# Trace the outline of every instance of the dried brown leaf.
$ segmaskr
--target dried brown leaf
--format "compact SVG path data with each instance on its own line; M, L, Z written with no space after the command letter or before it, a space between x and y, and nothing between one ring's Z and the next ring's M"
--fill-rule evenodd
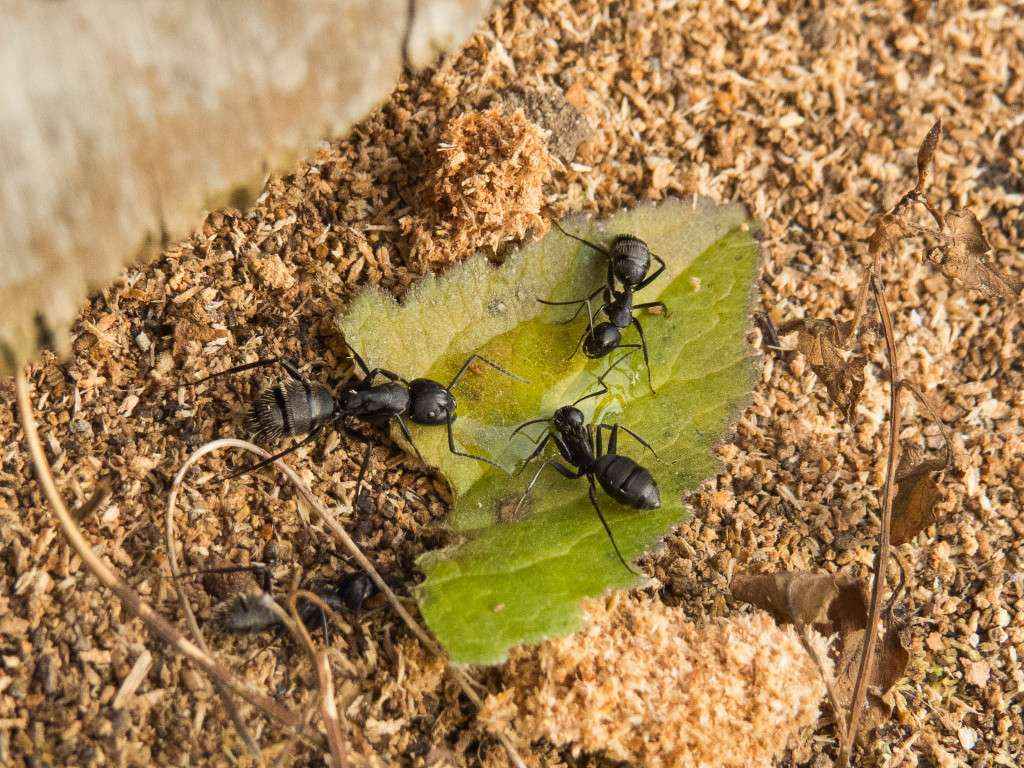
M774 574L738 574L731 582L730 589L735 597L770 612L780 623L792 623L803 626L817 626L827 633L842 632L854 627L863 628L867 620L867 604L860 583L830 575L799 572L781 572Z
M877 220L876 228L869 239L869 253L874 257L885 249L891 246L908 234L906 226L901 215L891 212L880 215Z
M834 320L802 319L787 322L778 328L779 336L798 331L797 349L806 357L808 363L825 387L830 398L837 406L846 419L851 418L864 386L864 368L868 359L863 355L853 355L845 346L850 338L853 323L840 323Z
M975 215L967 209L953 209L945 215L942 235L944 243L930 253L930 258L946 278L959 281L966 288L976 290L992 298L1015 300L1020 286L994 269L987 256L990 246Z
M929 184L933 175L934 163L934 154L941 136L941 120L937 120L933 125L920 146L917 159L918 179L914 192L921 194Z
M940 520L934 509L943 496L934 474L948 467L948 455L942 459L928 458L923 450L916 446L910 445L903 448L896 474L897 493L893 501L891 532L892 545L897 546L909 542L922 531Z
M839 707L848 708L851 702L865 640L868 621L868 603L862 582L830 575L795 572L781 572L776 574L738 574L729 586L734 596L769 612L780 622L814 626L827 634L839 634L838 658L835 669L834 693ZM909 661L909 655L901 639L898 628L890 627L877 650L869 681L870 690L861 735L866 736L889 719L892 709L881 699L903 675Z
M877 696L883 696L902 678L910 659L909 653L901 642L899 629L892 627L887 630L877 651L876 661L873 665L869 683ZM839 660L836 667L836 692L840 702L847 707L851 699L866 636L866 629L859 629L842 635L840 642Z
M864 371L867 361L867 357L863 355L854 355L836 371L815 371L825 384L828 395L847 420L852 419L853 413L864 387L865 382Z
M898 629L890 627L877 650L869 681L870 690L867 699L867 704L857 739L863 744L873 731L887 722L891 716L892 708L882 698L904 674L910 658L909 653L902 643ZM840 635L839 659L836 665L834 689L841 706L848 707L851 702L867 631L863 628Z

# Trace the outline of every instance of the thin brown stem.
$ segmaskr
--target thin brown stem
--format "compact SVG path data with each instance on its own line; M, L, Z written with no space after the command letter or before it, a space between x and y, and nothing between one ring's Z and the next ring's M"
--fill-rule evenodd
M269 717L289 727L299 726L301 720L295 713L241 682L211 656L189 640L149 605L97 556L70 514L57 487L39 437L30 398L28 381L23 370L19 369L16 375L16 394L20 419L37 478L52 511L57 518L63 534L89 571L105 586L115 593L129 611L140 618L151 631L173 649L193 661L210 677L263 712Z
M846 739L841 747L838 762L840 768L848 767L867 695L867 690L874 664L890 550L890 532L895 485L895 477L898 460L898 436L900 428L900 401L901 383L899 363L891 317L884 294L876 276L873 272L870 276L872 290L879 313L883 329L889 366L890 390L890 423L886 461L886 476L881 514L878 546L874 561L874 569L868 625L852 698Z
M289 607L290 615L285 625L310 657L317 675L318 686L320 691L320 711L327 735L332 761L332 768L345 768L350 764L346 756L347 750L341 734L340 718L338 713L329 658L325 650L317 650L309 633L299 616L297 608L298 584L297 580L293 583L289 598Z

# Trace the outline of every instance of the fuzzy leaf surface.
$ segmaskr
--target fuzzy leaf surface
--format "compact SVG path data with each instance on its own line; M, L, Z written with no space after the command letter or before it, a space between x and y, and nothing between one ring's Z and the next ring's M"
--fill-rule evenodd
M629 233L644 239L667 263L666 273L636 295L635 302L664 301L671 314L637 313L647 337L656 394L651 394L640 353L623 361L606 379L610 391L579 406L593 423L621 423L647 439L661 457L660 462L627 435L620 434L618 449L650 470L661 489L662 508L647 512L622 506L600 491L599 501L623 555L632 560L658 543L687 513L682 496L717 469L711 448L725 436L749 396L755 377L754 362L745 340L759 251L742 207L670 201L622 212L602 222L565 221L566 230L607 247L616 234ZM372 366L385 366L410 379L425 376L447 384L469 354L481 354L529 381L521 384L485 366L473 366L453 391L458 403L454 442L464 451L487 456L511 471L519 469L545 427L536 425L510 440L515 425L543 416L597 388L595 380L621 352L596 360L570 355L587 325L586 312L567 325L574 307L545 307L537 299L564 300L586 295L605 281L606 258L553 229L544 239L511 255L496 269L480 256L414 287L403 304L376 290L361 294L339 324L347 340ZM412 427L413 438L425 459L443 473L453 489L454 503L448 522L460 543L422 556L419 563L427 578L416 592L424 618L457 663L499 663L510 647L573 632L580 623L580 600L636 584L637 578L622 568L587 497L587 480L569 480L549 469L542 474L527 503L512 514L539 461L512 478L481 463L450 454L444 427ZM626 330L623 342L637 342L635 329Z

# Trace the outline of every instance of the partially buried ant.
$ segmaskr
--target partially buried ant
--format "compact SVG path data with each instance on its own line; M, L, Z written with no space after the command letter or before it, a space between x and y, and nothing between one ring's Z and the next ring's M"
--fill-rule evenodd
M658 301L633 304L633 293L647 286L663 273L666 267L665 262L652 252L644 241L632 235L618 235L608 249L567 232L556 221L555 226L564 234L608 256L607 281L584 298L566 301L552 301L540 299L540 303L551 306L578 306L575 312L565 323L573 322L585 305L588 315L588 325L573 351L573 356L581 345L585 355L591 358L602 358L616 349L637 348L642 350L650 387L653 393L654 389L647 345L642 326L633 314L635 310L659 307L667 317L668 309L664 302ZM622 344L622 331L631 325L635 327L640 340L640 344ZM594 314L590 301L604 292L602 304ZM647 275L652 259L656 260L660 266L654 273ZM595 325L595 315L603 311L608 319ZM621 284L621 288L615 287L616 280Z
M225 600L215 608L216 623L225 632L239 634L257 633L281 624L281 619L272 606L270 569L264 564L252 564L245 566L227 566L203 569L180 574L180 577L207 574L224 574L250 572L255 575L259 586L259 592L241 592ZM331 611L360 613L365 602L377 594L379 588L365 572L357 571L333 580L314 580L303 588L316 595ZM315 602L300 597L297 602L298 617L310 630L319 623L323 627L326 643L330 643L327 613Z
M266 358L212 374L193 383L198 385L212 378L262 367L280 364L290 377L264 390L252 404L247 417L247 426L257 440L275 440L284 436L305 437L288 448L228 476L233 478L265 467L315 439L326 426L348 417L380 426L394 419L418 457L423 460L405 420L421 425L446 425L450 453L502 468L490 459L461 451L455 445L452 425L456 417L456 401L451 392L475 360L479 361L518 381L526 381L477 353L466 360L447 386L426 377L409 381L394 372L379 367L370 369L360 355L346 344L355 362L364 375L358 382L347 381L336 398L326 386L310 382L299 370L295 361L285 357ZM369 464L372 443L357 432L341 425L349 436L367 444L360 468L353 499L357 499ZM379 376L386 381L375 383Z
M566 463L553 458L545 460L536 473L516 506L517 510L527 498L545 468L550 466L568 479L587 478L589 485L589 498L606 532L618 558L630 573L641 575L626 562L598 503L596 492L597 483L610 497L623 504L639 510L655 509L661 506L660 491L650 472L628 457L616 453L618 433L620 429L634 438L657 457L657 453L642 437L626 427L618 424L599 424L595 429L585 422L585 416L576 406L588 399L600 396L608 391L604 379L627 354L615 361L598 380L601 388L579 398L570 405L559 407L551 417L535 419L520 424L513 432L509 439L531 424L545 423L550 426L524 462L523 468L540 454L551 440ZM602 448L602 430L610 430L607 452Z

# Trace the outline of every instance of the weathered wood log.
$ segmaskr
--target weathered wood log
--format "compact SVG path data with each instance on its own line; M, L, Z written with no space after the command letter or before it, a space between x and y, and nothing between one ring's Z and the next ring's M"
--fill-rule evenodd
M203 211L257 191L267 172L291 164L322 138L341 134L389 94L405 63L421 68L466 38L487 11L491 0L278 0L269 4L235 0L190 0L172 3L117 0L73 0L42 3L29 0L0 0L0 203L0 339L19 363L31 358L42 343L67 350L68 329L88 292L108 284L130 260L152 253L165 239L181 237L201 221Z

